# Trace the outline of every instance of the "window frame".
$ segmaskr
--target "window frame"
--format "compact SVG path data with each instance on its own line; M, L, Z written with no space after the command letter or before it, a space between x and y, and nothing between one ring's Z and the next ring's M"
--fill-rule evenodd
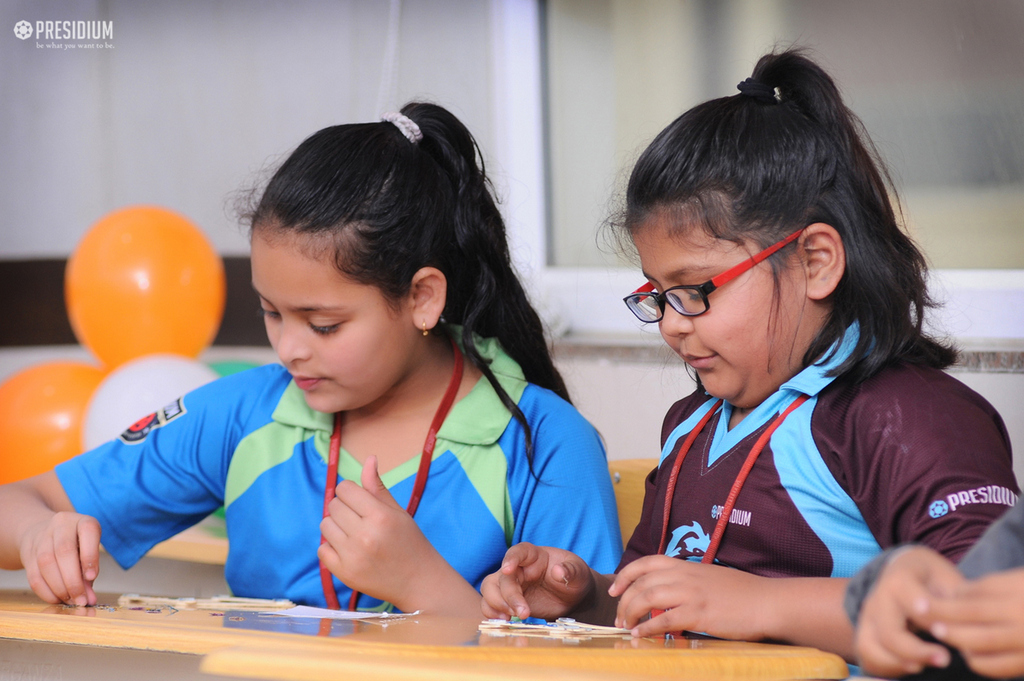
M636 320L621 299L644 281L639 270L622 267L568 267L549 264L550 193L547 173L541 0L491 0L493 47L494 114L496 182L507 226L512 260L553 336L622 336L630 342L658 339L657 330ZM1024 269L934 269L929 273L929 290L941 307L928 316L929 326L935 334L952 336L966 345L992 347L1024 345Z

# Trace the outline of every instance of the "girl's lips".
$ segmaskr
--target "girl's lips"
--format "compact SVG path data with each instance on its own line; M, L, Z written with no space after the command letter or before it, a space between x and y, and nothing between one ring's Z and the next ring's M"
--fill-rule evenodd
M704 356L684 355L681 356L685 362L696 370L709 369L711 368L716 356L715 354Z
M293 376L293 379L299 388L304 391L308 391L317 385L323 379L316 378Z

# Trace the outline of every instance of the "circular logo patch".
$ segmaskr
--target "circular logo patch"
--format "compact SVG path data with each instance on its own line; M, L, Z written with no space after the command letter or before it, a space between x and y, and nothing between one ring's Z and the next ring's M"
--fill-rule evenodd
M929 515L933 518L938 518L946 515L949 511L948 504L944 501L938 500L931 503L929 510Z
M27 21L22 20L16 23L14 27L14 32L17 37L22 40L28 39L33 33L32 25Z

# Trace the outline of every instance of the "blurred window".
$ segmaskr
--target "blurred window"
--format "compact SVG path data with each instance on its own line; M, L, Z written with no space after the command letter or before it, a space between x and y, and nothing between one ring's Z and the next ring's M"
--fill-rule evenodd
M600 227L615 208L634 159L658 131L686 109L709 98L734 94L736 83L748 76L757 57L774 46L803 45L836 78L850 107L860 116L896 180L908 225L935 269L1024 269L1024 2L1011 0L858 0L550 0L544 5L550 208L548 264L558 267L612 267L630 264L600 237Z

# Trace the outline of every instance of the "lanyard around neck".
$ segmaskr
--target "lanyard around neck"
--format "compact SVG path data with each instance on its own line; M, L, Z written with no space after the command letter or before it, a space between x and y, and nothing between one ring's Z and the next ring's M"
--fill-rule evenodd
M412 516L416 512L426 484L438 432L452 407L461 382L463 371L463 355L454 340L449 336L454 356L454 368L446 391L430 425L423 447L413 489L406 510ZM328 506L335 494L341 435L342 413L335 413L333 429L330 442L323 514L324 519L329 515ZM320 566L321 581L328 608L338 610L340 606L333 580L333 576L321 561ZM360 593L353 589L349 604L349 610L355 610ZM321 544L326 541L321 534Z
M713 562L738 496L754 464L773 433L787 416L810 397L803 393L773 420L752 447L732 486L717 522L708 547L700 562L709 564ZM667 485L663 511L663 519L658 554L663 554L665 549L671 510L677 479L683 461L695 440L721 404L723 400L717 400L684 440L677 452Z

